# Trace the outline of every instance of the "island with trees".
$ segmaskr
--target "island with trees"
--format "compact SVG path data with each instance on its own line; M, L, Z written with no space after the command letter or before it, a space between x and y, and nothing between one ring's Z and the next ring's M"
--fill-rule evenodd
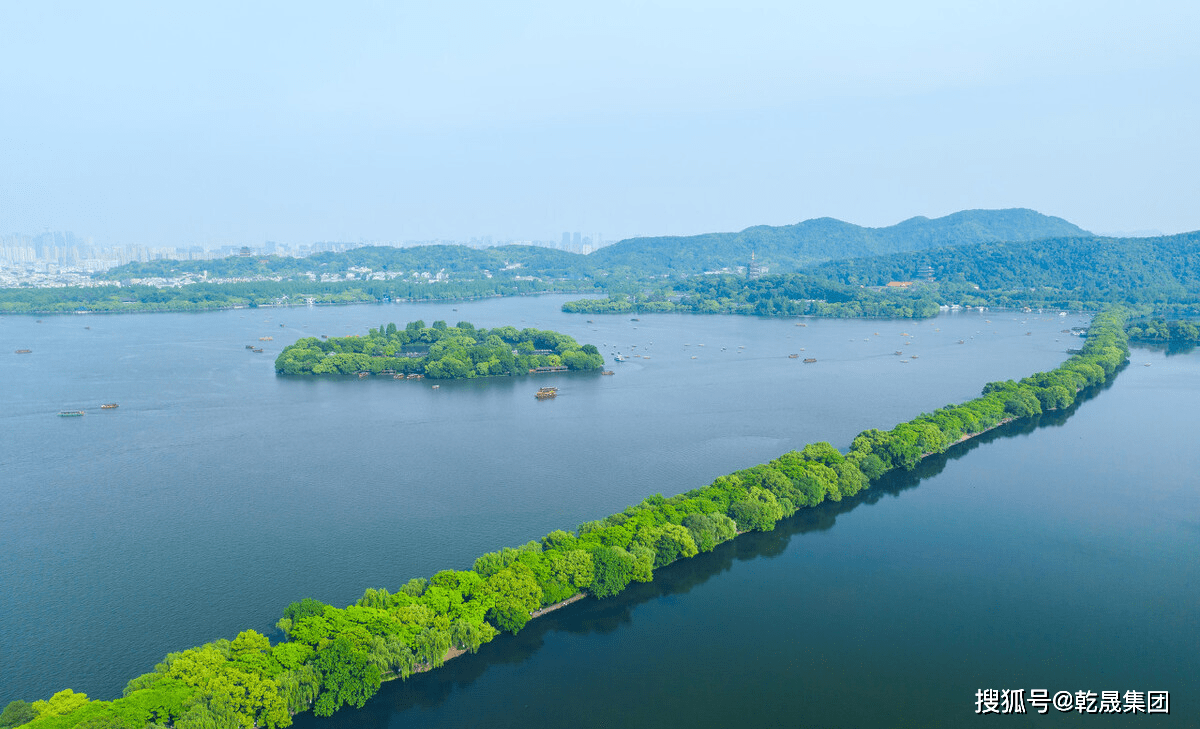
M397 377L420 376L435 379L467 379L479 377L514 376L546 371L599 371L605 362L593 344L580 345L574 338L558 332L508 326L491 329L479 328L468 322L460 322L451 328L445 321L435 321L430 327L418 320L399 328L393 323L370 329L367 335L328 338L306 337L284 348L275 361L276 372L281 375L319 375L390 374Z
M1159 318L1146 321L1132 322L1126 326L1126 332L1130 341L1143 344L1192 345L1200 344L1200 328L1195 321L1177 320L1168 321Z
M370 587L357 602L342 609L308 598L289 604L276 626L285 638L276 644L255 630L168 655L149 672L129 681L120 699L93 700L68 688L45 700L10 702L0 719L0 727L24 725L34 728L174 726L178 729L217 727L287 727L296 713L307 711L326 717L344 706L362 707L384 682L438 667L457 654L476 651L503 631L518 633L533 616L584 594L603 599L618 594L632 583L652 581L655 569L708 551L746 531L768 531L800 509L849 498L892 471L912 470L922 459L1007 422L1071 406L1082 391L1108 382L1128 360L1127 313L1117 308L1095 316L1083 347L1056 369L1013 381L987 383L980 398L915 417L886 431L874 429L858 434L845 454L828 443L811 444L766 463L717 478L712 484L667 498L657 494L604 519L581 524L575 531L557 530L517 548L506 548L479 556L470 570L443 570L428 578L413 578L393 591ZM382 344L401 332L386 327L363 339ZM426 331L414 322L411 332Z

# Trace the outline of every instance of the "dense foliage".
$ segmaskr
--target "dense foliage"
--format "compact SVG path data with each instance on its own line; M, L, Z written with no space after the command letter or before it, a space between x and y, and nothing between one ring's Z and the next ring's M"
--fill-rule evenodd
M1196 310L1200 302L1200 231L1171 237L1125 239L1076 237L1026 242L990 243L827 263L809 270L812 274L852 285L881 286L892 280L913 280L925 266L936 283L931 289L934 296L944 303L1099 309L1110 303L1142 305L1164 312Z
M453 300L553 292L588 292L597 289L591 282L568 280L527 280L509 276L468 280L428 281L408 279L324 282L297 280L202 283L163 287L134 284L80 287L0 289L0 313L33 314L86 312L111 313L178 311L200 311L259 306L304 306L310 301L315 304L337 304L400 301Z
M603 598L618 594L631 583L652 580L654 569L714 548L740 531L767 531L798 509L852 496L892 469L912 469L923 457L1007 421L1070 406L1081 389L1106 382L1128 358L1123 311L1099 314L1092 322L1084 348L1057 369L1014 381L988 383L979 398L922 415L887 431L867 430L856 437L845 455L827 443L814 443L764 464L715 479L713 484L668 498L656 494L603 520L581 524L576 532L553 531L538 541L480 556L471 570L439 572L428 579L415 577L395 591L369 588L355 604L339 609L308 598L287 606L277 625L286 639L275 645L255 631L169 655L150 672L130 681L121 699L93 702L67 689L42 702L12 702L0 720L27 721L31 729L101 726L141 728L152 722L184 729L289 726L292 714L310 709L324 717L346 705L361 707L386 678L401 678L438 666L454 651L474 651L503 631L518 632L536 609L584 593Z
M1032 210L1011 209L1007 210L967 210L937 219L915 217L890 227L866 228L830 218L813 219L787 226L755 226L736 233L715 233L685 237L674 236L630 239L599 250L588 257L595 269L614 273L631 272L643 275L694 274L747 265L752 254L773 272L790 272L822 261L873 256L945 246L969 245L986 241L1022 241L1087 234L1081 229L1061 219L1042 215Z
M583 299L564 303L562 310L569 313L624 313L669 312L740 314L767 316L799 316L909 318L925 318L938 314L939 306L924 289L915 290L877 291L856 286L849 286L801 274L781 274L752 279L729 275L715 275L692 277L649 294L640 291L632 295L612 294L606 299Z
M1200 343L1200 326L1191 321L1166 321L1162 319L1153 319L1148 321L1136 322L1127 325L1126 332L1130 341L1149 343L1174 344L1193 344Z
M510 326L491 329L478 329L468 322L459 322L454 328L439 320L428 327L421 321L414 321L399 330L394 323L369 330L368 336L353 336L322 339L307 337L285 347L275 361L276 373L289 375L374 373L418 374L435 379L462 379L478 377L523 375L541 367L565 367L569 370L598 370L604 365L603 358L594 345L580 345L570 336L553 331L529 329L518 330Z

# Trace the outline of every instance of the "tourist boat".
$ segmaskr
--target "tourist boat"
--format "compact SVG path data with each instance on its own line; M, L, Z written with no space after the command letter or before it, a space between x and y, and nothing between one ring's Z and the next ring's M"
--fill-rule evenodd
M73 410L69 411L60 411L57 416L64 417L78 417L82 416L86 413L81 410Z
M609 370L601 371L601 375L615 375L614 371Z
M261 337L260 336L259 341L273 341L273 337L269 336L264 336L266 337Z
M557 397L557 387L541 387L535 394L536 399L547 399Z
M795 359L799 358L799 354L798 353L788 354L788 358Z
M101 409L115 409L119 407L118 403L106 403L101 405Z
M368 377L371 373L363 371L358 373L358 376L360 379Z
M625 361L625 357L619 354L615 354L614 357L615 361L620 362L621 362Z
M817 360L814 358L806 358L802 361L805 363L815 363Z
M27 354L31 353L32 350L28 349L19 349L15 350L16 355L17 354Z

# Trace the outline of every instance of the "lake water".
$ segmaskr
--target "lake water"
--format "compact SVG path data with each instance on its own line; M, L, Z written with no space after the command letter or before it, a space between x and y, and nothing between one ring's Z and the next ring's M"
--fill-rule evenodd
M105 317L1 318L0 353L28 347L32 355L0 355L3 442L0 446L0 701L40 698L66 686L106 699L168 652L252 628L268 633L285 604L306 595L344 606L370 586L389 586L448 567L465 568L478 554L609 514L654 492L673 494L820 439L844 449L855 434L977 395L983 383L1053 368L1079 340L1061 332L1083 319L995 312L948 315L927 322L786 320L694 316L586 317L559 313L560 296L475 302ZM582 726L730 725L951 726L974 718L975 689L1171 690L1174 718L1196 714L1196 548L1200 538L1196 451L1199 357L1139 351L1117 383L1064 418L987 438L855 500L804 513L769 535L747 535L713 553L661 571L659 579L612 600L579 602L424 677L386 685L366 709L300 725L513 726L569 722ZM649 356L608 366L617 373L446 383L277 378L273 355L300 336L347 334L419 318L559 329L602 350ZM531 397L543 383L561 388L552 402ZM61 409L86 409L84 418L56 418ZM243 348L267 335L261 356Z

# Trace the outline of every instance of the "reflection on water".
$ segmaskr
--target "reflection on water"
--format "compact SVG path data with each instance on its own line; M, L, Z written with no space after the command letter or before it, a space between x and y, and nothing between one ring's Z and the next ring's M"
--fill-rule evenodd
M774 559L786 553L794 537L831 530L840 516L897 496L944 472L947 465L997 440L1029 435L1042 428L1061 428L1086 403L1115 385L1111 378L1107 384L1083 392L1071 408L1013 422L951 447L944 453L926 457L912 472L893 472L854 497L803 510L780 522L772 532L749 532L708 552L658 570L652 583L634 584L615 597L604 600L586 599L532 621L516 636L504 634L473 655L464 655L449 662L441 668L403 681L386 682L362 710L344 709L330 718L320 719L308 714L296 718L297 728L315 728L407 726L425 719L437 724L426 712L439 707L468 688L495 667L522 664L534 658L552 634L563 633L575 636L605 636L631 627L638 607L655 601L685 595L735 567L735 563ZM517 717L476 717L479 726L519 724ZM535 676L524 691L544 704L555 700L542 695ZM688 630L667 615L662 631ZM585 646L576 649L578 661L593 661ZM619 672L626 670L621 664L591 670ZM655 715L654 707L638 707L638 711ZM570 707L556 706L548 711L568 712ZM416 710L424 710L419 717L411 716Z

